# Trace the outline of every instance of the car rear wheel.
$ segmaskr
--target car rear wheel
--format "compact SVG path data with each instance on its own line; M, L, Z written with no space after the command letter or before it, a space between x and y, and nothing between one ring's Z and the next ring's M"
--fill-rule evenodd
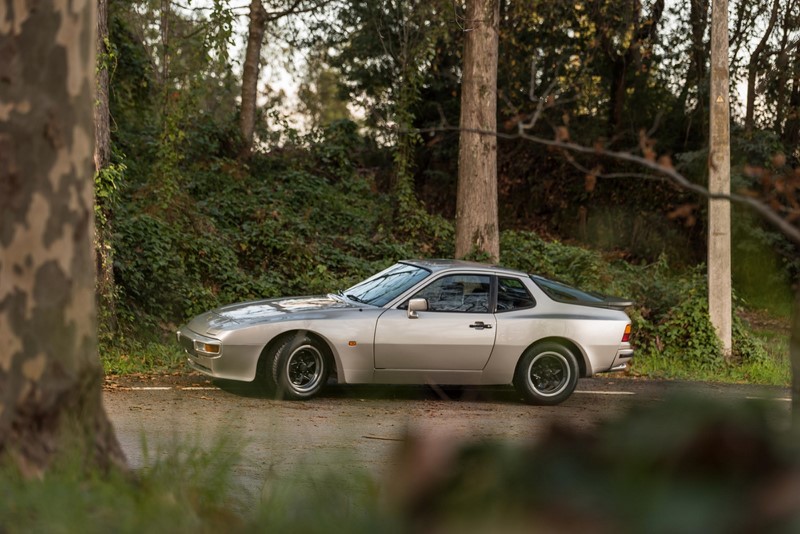
M557 343L547 342L530 348L523 354L515 373L514 384L519 393L530 403L544 405L556 405L567 399L573 392L577 384L578 376L578 365L574 354L567 348Z
M326 383L329 372L329 367L325 347L317 340L305 334L299 334L288 338L274 351L272 363L272 378L275 385L277 397L297 400L308 399L318 394Z

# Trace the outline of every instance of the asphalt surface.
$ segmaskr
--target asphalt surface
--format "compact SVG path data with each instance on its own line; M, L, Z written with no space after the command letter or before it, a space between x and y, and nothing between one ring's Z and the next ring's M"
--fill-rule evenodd
M399 386L329 386L320 397L304 402L275 401L253 385L207 379L200 375L173 375L107 378L103 400L129 462L137 470L151 465L163 454L179 444L185 449L195 447L234 458L234 478L248 498L259 498L276 480L329 473L339 476L366 473L381 481L391 477L399 466L400 450L410 435L437 444L489 439L522 442L536 441L556 424L584 432L623 413L627 408L661 402L670 395L701 395L725 401L739 399L767 399L776 406L777 425L788 425L789 391L785 388L644 380L601 376L580 381L574 395L557 407L526 406L512 388Z

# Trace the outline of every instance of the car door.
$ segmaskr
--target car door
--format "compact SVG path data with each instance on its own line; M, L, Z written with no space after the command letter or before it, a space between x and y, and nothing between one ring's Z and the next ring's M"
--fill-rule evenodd
M389 309L377 321L375 337L375 369L400 370L480 370L484 368L491 354L495 341L496 321L491 309L491 276L483 274L450 274L435 279L411 298L426 298L429 310L417 313L417 318L409 318L406 309Z

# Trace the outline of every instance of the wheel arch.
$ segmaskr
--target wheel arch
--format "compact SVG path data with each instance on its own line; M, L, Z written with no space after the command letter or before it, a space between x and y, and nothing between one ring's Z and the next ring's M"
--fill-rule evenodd
M309 330L297 328L289 331L283 332L273 338L264 346L259 355L258 369L257 373L260 373L271 354L282 344L289 338L300 335L306 335L319 343L323 349L323 354L329 366L329 378L334 378L338 381L340 363L329 341L323 336L316 332Z
M515 374L525 354L530 350L535 348L540 345L547 343L555 343L560 345L572 352L578 364L578 373L579 377L585 377L590 376L589 371L590 368L588 364L586 355L577 343L567 338L555 336L551 336L537 340L527 347L518 358L515 369Z

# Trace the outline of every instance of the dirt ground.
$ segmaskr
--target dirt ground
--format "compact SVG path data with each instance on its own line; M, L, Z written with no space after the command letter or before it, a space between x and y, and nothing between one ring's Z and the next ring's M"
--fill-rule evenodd
M126 455L134 468L144 468L177 443L225 454L241 454L233 469L237 483L250 497L257 498L275 479L326 472L335 475L370 474L377 480L387 480L398 466L399 450L410 434L433 443L444 441L495 440L522 442L537 440L556 423L582 432L618 415L631 406L659 402L669 395L698 394L723 399L766 398L776 405L781 425L788 421L788 389L751 386L640 380L604 376L581 380L574 395L558 407L527 406L511 388L447 388L420 386L329 386L320 397L304 402L274 401L253 385L209 379L197 373L176 375L113 377L106 378L104 402Z

